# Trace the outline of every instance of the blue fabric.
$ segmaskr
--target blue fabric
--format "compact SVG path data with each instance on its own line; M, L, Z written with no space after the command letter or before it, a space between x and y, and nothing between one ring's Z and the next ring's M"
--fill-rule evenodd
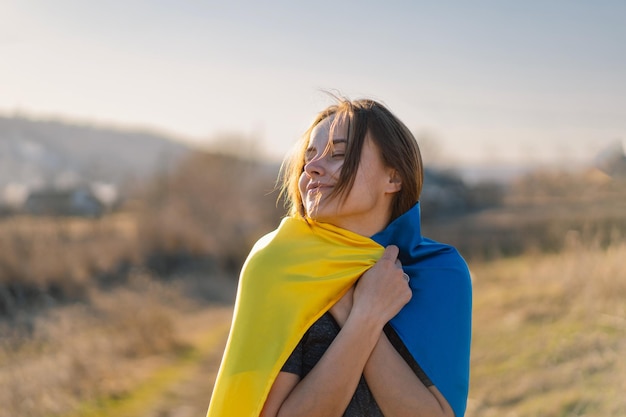
M413 208L395 220L386 228L371 238L382 246L393 244L400 248L399 257L405 272L410 276L410 285L413 295L409 303L391 320L391 324L414 358L453 408L456 417L464 417L469 387L469 369L471 334L472 294L471 280L467 264L454 247L425 238L421 234L420 207L418 202Z

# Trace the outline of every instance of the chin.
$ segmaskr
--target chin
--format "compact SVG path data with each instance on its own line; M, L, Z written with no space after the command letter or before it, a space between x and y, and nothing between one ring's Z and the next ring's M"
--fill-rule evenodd
M320 220L320 215L318 211L316 210L307 210L306 213L307 217L313 220L318 221Z
M308 217L313 220L320 222L332 223L337 216L337 208L332 204L329 205L327 202L310 201L305 204L305 212Z
M324 215L323 211L322 209L321 211L319 207L309 208L307 206L306 211L306 215L311 219L317 221L323 221Z

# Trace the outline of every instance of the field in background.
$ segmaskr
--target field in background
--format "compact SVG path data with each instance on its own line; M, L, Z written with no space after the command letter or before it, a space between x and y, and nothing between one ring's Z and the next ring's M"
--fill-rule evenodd
M513 416L525 417L596 416L614 417L626 415L626 363L623 359L626 355L626 274L624 268L626 243L614 243L607 248L573 247L556 254L529 254L508 259L471 263L474 286L474 326L471 383L468 417Z
M508 184L502 191L500 202L484 209L469 211L452 216L431 218L424 216L424 234L455 245L466 258L474 260L489 260L529 253L556 253L571 246L603 247L626 240L626 180L612 179L599 171L569 172L539 172L531 173Z
M273 191L275 173L257 164L223 156L197 154L172 175L156 179L120 211L97 219L8 217L0 220L0 387L0 417L11 416L196 416L205 413L229 322L237 272L253 241L277 225L281 211ZM532 174L509 185L492 206L439 216L424 212L424 234L457 245L470 263L474 284L474 334L472 356L472 378L468 416L622 416L626 414L624 356L626 352L626 274L622 268L626 247L626 184L597 173L543 173Z

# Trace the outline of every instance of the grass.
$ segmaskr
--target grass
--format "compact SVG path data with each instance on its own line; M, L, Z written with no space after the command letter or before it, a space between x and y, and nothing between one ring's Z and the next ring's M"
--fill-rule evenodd
M230 308L199 308L174 287L157 282L142 274L131 279L129 285L109 292L92 291L89 302L72 304L57 308L46 315L24 319L25 326L5 325L0 328L0 395L0 417L38 417L45 416L90 415L103 409L123 410L149 404L160 391L179 381L216 342L216 338L224 334Z
M255 237L274 227L278 212L263 175L255 175L253 166L199 155L174 176L162 179L140 202L126 211L95 219L10 217L0 221L0 417L59 417L204 415L221 352L230 306L216 308L209 302L229 298L234 280L222 279L237 269ZM474 281L474 326L471 385L467 416L556 417L583 416L619 417L626 415L626 360L626 274L623 267L626 250L625 183L594 178L543 175L512 185L501 207L474 212L458 219L444 219L440 225L425 224L426 235L458 246L469 259Z
M622 359L626 354L626 273L623 268L623 258L626 253L626 244L617 244L606 248L576 248L553 255L528 255L472 265L474 280L474 329L471 384L468 417L479 416L559 417L563 416L622 416L626 414L626 399L622 396L626 389L626 367Z
M474 329L470 391L467 417L514 416L519 417L626 416L626 364L623 360L626 354L626 277L623 267L626 244L622 243L607 247L574 247L557 254L528 254L513 258L471 263L474 285ZM0 350L0 380L2 384L0 416L48 416L71 417L171 415L183 401L190 415L205 412L219 358L218 346L224 341L230 307L223 308L221 313L202 312L189 307L169 288L139 278L135 287L106 295L98 294L89 306L74 305L38 321L29 338ZM180 385L198 389L193 399L185 397L173 398L172 389ZM139 328L150 328L155 339L138 338ZM136 305L141 305L149 314L137 314ZM202 365L208 355L213 355L212 362Z
M189 349L181 355L176 360L157 369L144 381L122 396L118 397L109 397L99 398L80 405L75 412L63 417L102 417L115 415L121 417L134 417L146 414L172 386L180 383L191 375L202 359L215 351L226 336L229 328L229 321L224 321L211 328L196 341L193 348Z
M25 310L54 304L60 301L84 299L87 292L101 281L104 285L108 277L122 266L136 264L141 257L138 250L136 223L132 215L124 213L117 213L100 219L60 218L17 216L0 219L0 315L13 315Z
M95 287L111 288L125 283L130 270L136 267L147 269L154 275L167 279L181 271L197 268L205 274L236 276L255 239L276 227L283 212L276 205L276 193L272 194L275 175L256 162L202 153L198 153L168 175L156 178L139 190L117 211L96 219L69 217L39 217L23 215L0 217L0 318L17 315L24 310L42 309L67 302L87 301L89 292Z

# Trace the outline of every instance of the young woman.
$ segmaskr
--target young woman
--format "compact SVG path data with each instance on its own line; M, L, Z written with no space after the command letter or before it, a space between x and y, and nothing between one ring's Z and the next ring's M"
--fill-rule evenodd
M299 149L284 166L284 190L290 203L290 214L276 231L258 241L242 272L233 326L208 415L290 416L463 416L465 409L469 379L469 349L471 330L471 285L466 264L454 248L421 237L418 202L424 177L418 145L407 127L379 103L369 100L342 100L320 113L304 136Z

